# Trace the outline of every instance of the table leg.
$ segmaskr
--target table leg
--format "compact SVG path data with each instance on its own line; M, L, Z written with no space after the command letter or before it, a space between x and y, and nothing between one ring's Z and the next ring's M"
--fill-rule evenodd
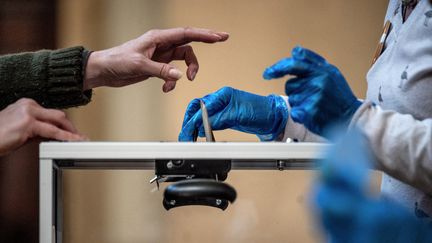
M39 220L39 242L44 243L55 242L55 231L53 223L53 174L53 161L49 159L41 159L39 169Z

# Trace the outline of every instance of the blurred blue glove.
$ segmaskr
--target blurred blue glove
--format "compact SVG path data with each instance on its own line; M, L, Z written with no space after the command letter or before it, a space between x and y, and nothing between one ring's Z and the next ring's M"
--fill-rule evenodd
M294 121L304 124L307 128L318 135L325 136L326 129L336 124L348 125L353 115L362 103L355 97L345 79L338 69L334 66L328 63L324 58L309 50L301 47L297 47L292 50L292 57L281 60L264 71L263 77L266 79L280 78L286 75L293 75L298 76L290 79L286 82L285 91L289 98L289 103L291 107L290 115Z
M208 95L202 98L206 106L208 112L210 124L213 130L220 130L230 128L240 131L257 135L261 140L268 141L276 139L278 135L284 131L288 116L288 110L284 99L277 95L261 96L238 90L228 87L224 87L216 92ZM194 132L198 128L200 138L205 136L200 108L199 99L195 99L191 101L186 110L181 132L179 136L179 141L192 141Z
M313 189L312 202L322 227L331 242L338 243L378 243L387 242L391 243L422 242L432 242L432 224L421 220L396 203L375 198L368 195L369 182L368 171L372 161L366 140L359 131L354 131L333 146L323 161L318 180L315 184Z

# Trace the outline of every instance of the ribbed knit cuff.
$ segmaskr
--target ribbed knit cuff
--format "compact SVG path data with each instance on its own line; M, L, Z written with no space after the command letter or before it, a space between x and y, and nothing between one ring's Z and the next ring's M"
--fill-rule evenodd
M47 99L52 106L57 107L66 107L84 105L90 102L92 94L92 90L83 91L83 65L84 57L83 52L86 50L82 47L73 47L64 49L56 50L51 52L48 59L48 72Z

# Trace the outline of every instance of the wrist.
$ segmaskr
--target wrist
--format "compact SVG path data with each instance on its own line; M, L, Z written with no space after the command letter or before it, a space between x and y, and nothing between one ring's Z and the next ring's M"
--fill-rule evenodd
M357 99L355 99L350 106L350 108L345 116L345 121L344 121L347 125L348 126L351 122L353 118L354 115L363 103L363 102Z
M269 99L271 104L271 108L270 109L273 113L273 115L272 124L269 124L272 129L271 130L269 134L262 135L258 135L259 139L262 141L273 141L275 140L284 133L285 129L288 119L289 116L288 111L288 107L286 101L282 97L278 95L273 94L266 97Z
M275 139L282 134L285 130L286 125L289 117L289 111L288 106L286 100L282 97L278 95L272 94L271 96L274 100L275 120L276 123L274 129L274 139Z
M103 55L102 51L96 51L89 54L85 68L84 78L83 85L83 90L89 90L96 87L103 86L103 80L101 77L102 71Z

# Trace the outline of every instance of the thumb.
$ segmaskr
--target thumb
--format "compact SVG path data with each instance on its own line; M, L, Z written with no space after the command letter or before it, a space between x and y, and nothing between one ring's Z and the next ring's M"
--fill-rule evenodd
M176 84L176 81L180 79L183 75L182 72L173 66L169 65L170 64L156 62L149 60L146 70L147 73L154 77L157 77L164 80L165 82L163 86L163 90L164 92L168 92L174 89Z
M161 63L150 60L149 59L146 72L150 74L152 76L160 78L166 81L176 81L182 77L182 72L173 66L166 63Z

